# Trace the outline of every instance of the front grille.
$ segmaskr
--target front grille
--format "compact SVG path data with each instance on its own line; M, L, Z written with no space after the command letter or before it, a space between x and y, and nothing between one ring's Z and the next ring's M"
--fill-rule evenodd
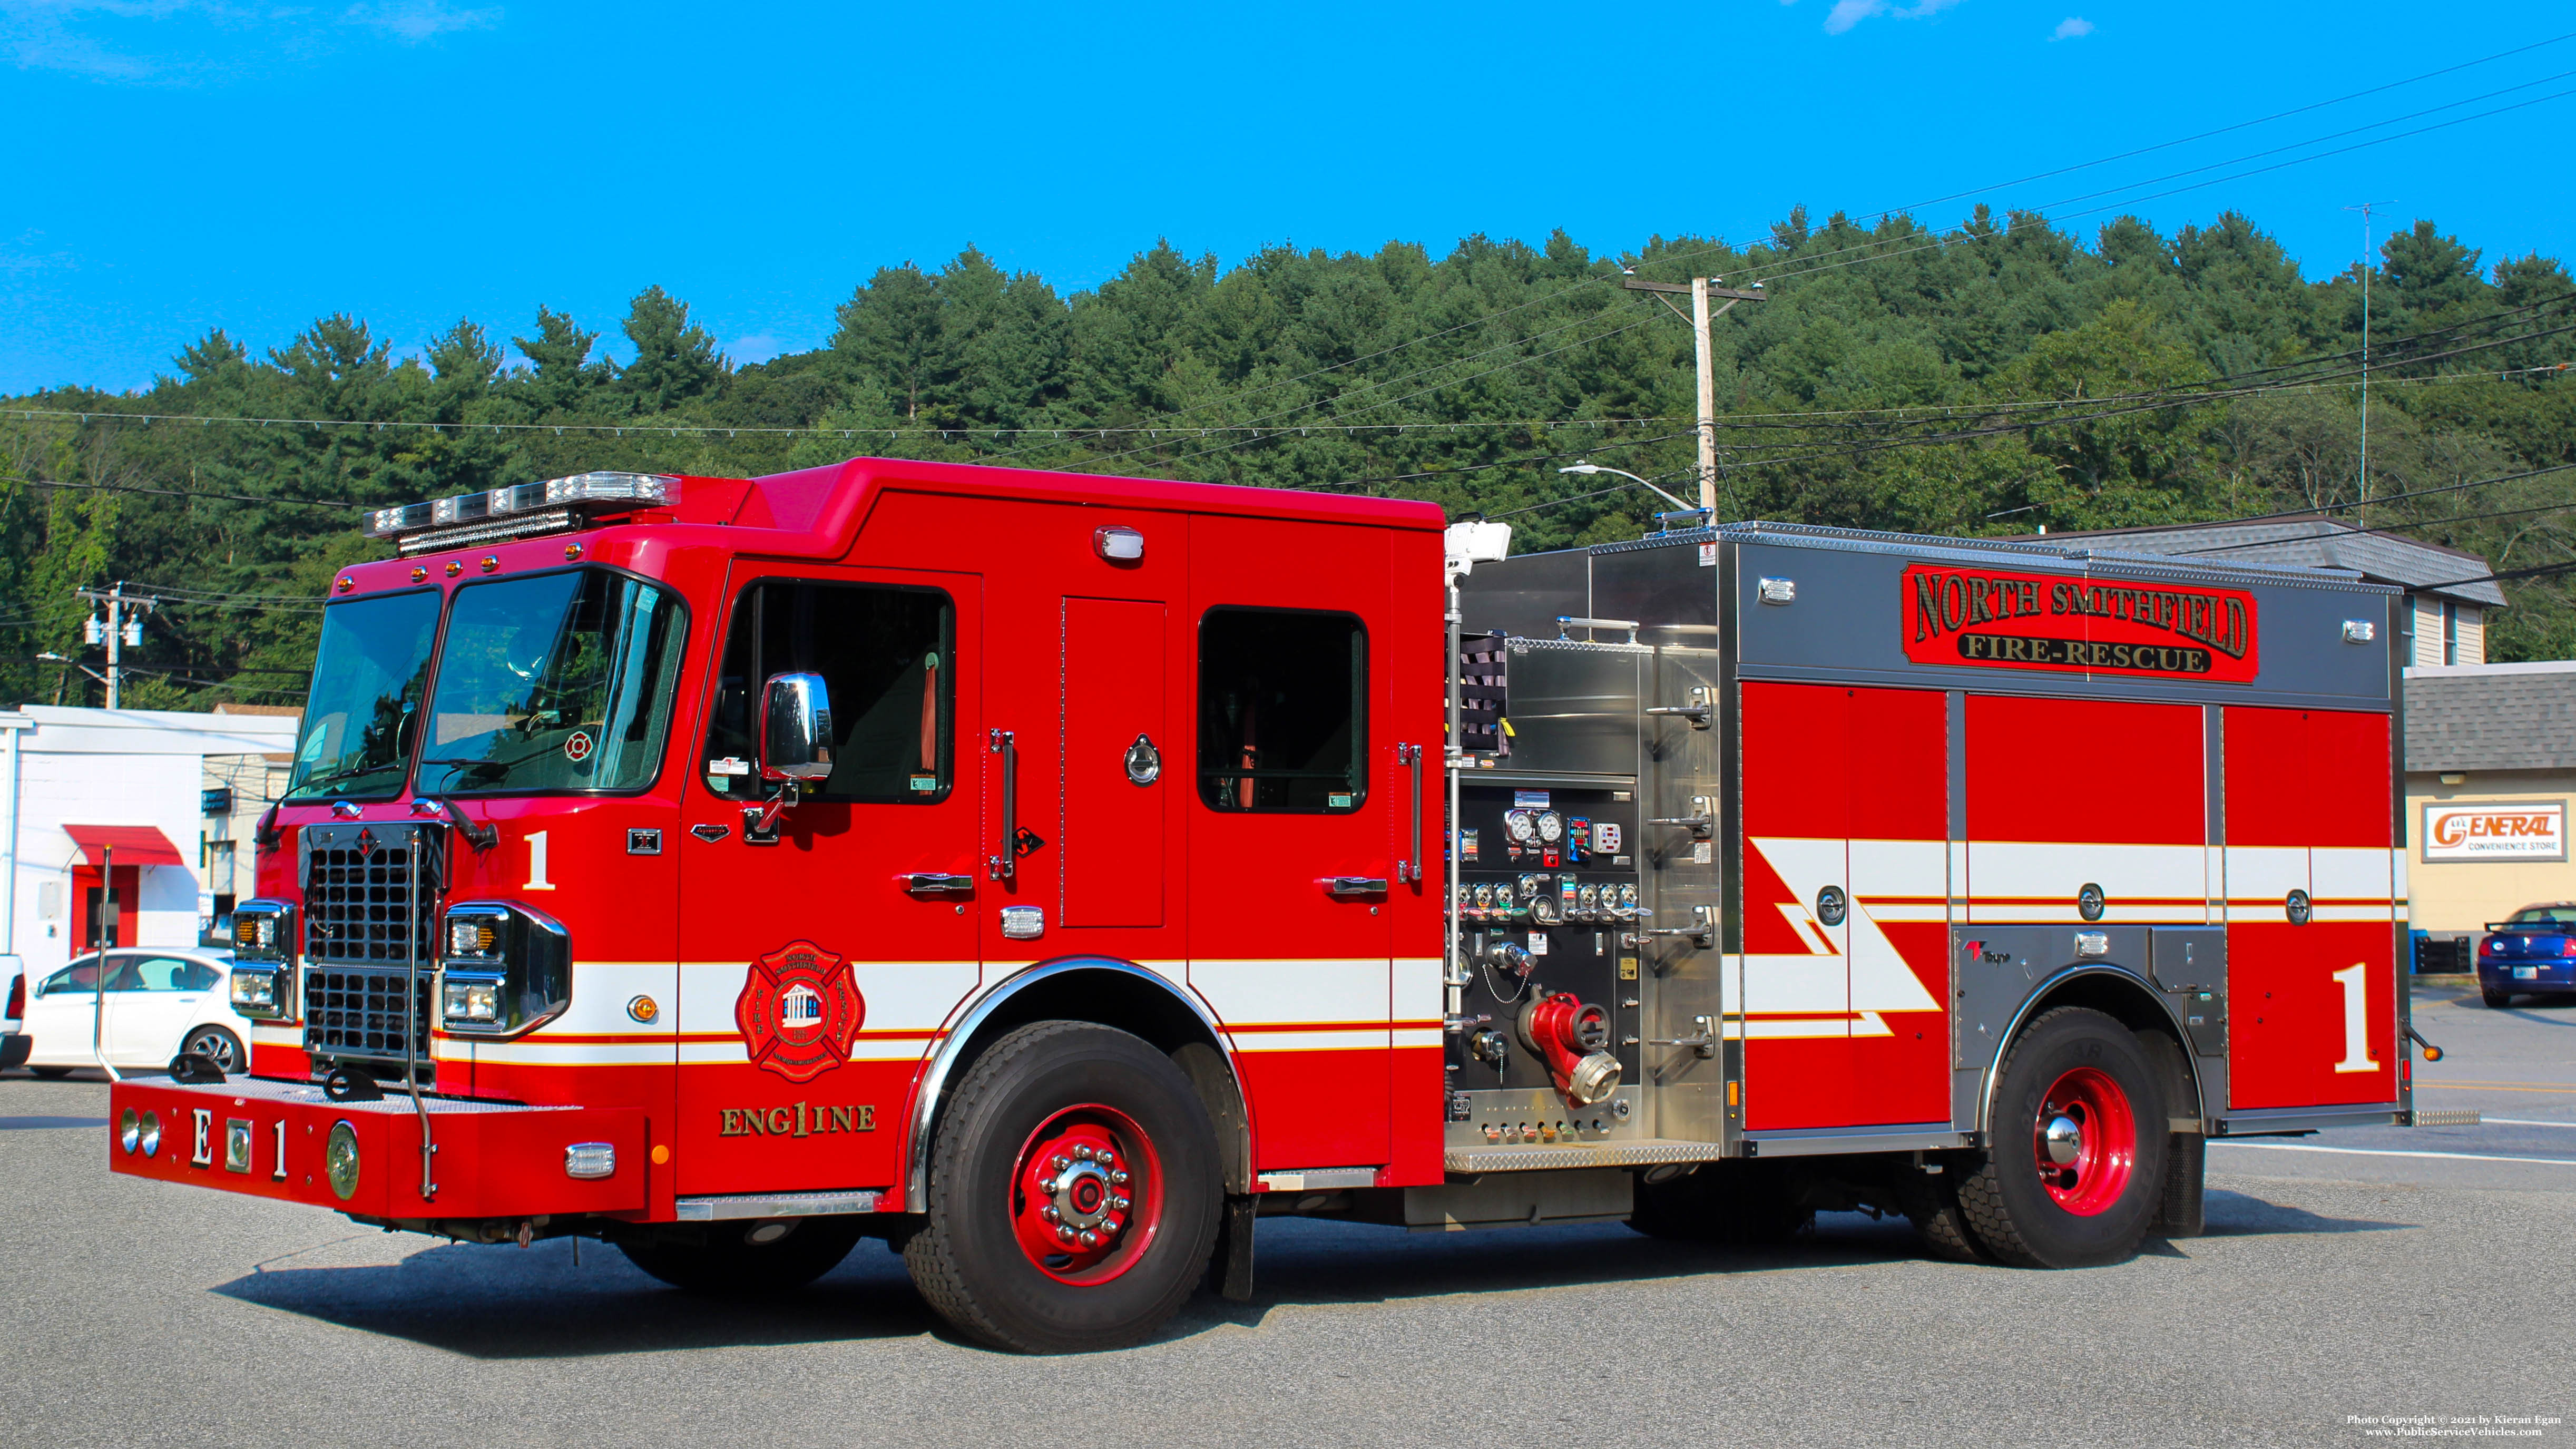
M408 1011L413 1048L422 1063L429 1061L429 996L434 979L432 928L444 838L438 826L424 823L311 825L303 833L306 1050L318 1057L401 1061L405 1054L404 1026L407 965L416 960L418 988Z
M436 895L437 839L426 826L401 824L376 826L320 826L307 828L304 841L307 954L315 961L397 965L407 962L406 933L410 938L410 955L426 963L431 953L430 910ZM418 899L414 899L414 853L418 854Z
M402 1023L406 976L403 970L366 970L315 964L306 973L306 1050L318 1056L400 1060L405 1054ZM423 964L411 1011L414 1050L421 1064L429 1061L429 1003L434 974Z

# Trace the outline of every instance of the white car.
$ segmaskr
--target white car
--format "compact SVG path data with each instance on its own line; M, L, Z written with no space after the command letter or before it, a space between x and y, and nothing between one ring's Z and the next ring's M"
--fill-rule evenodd
M0 956L0 978L6 978L4 1005L0 1005L0 1070L24 1064L30 1043L23 1033L21 1025L28 985L24 975L22 961L17 956Z
M60 969L30 981L21 1031L33 1044L26 1063L40 1076L62 1076L76 1068L96 1066L93 1039L102 1042L108 1061L120 1069L158 1069L185 1052L206 1055L229 1075L247 1071L251 1021L234 1010L228 989L232 957L228 948L120 948L105 952L106 986L103 1001L97 988L102 953L86 954Z

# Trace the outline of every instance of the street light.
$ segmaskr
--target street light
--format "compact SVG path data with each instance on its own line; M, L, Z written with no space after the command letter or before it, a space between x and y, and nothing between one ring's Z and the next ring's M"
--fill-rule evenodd
M1694 515L1702 514L1704 510L1686 503L1642 477L1627 471L1579 460L1578 464L1558 469L1560 474L1592 475L1606 473L1630 479L1682 510Z

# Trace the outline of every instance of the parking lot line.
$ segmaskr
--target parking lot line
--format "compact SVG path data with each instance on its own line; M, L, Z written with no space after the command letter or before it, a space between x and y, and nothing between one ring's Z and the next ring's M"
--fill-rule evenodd
M2576 1095L2576 1087L2560 1086L2538 1086L2483 1082L2432 1082L2419 1079L2413 1083L2415 1089L2440 1088L2471 1090L2492 1090Z
M2576 1122L2545 1121L2522 1119L2505 1119L2481 1116L2481 1125L2507 1125L2560 1128L2576 1128Z
M2412 1158L2427 1158L2555 1165L2576 1167L2576 1159L2558 1159L2490 1154L2460 1153L2411 1150L2346 1148L2300 1144L2237 1141L2222 1139L2210 1145L2304 1152Z

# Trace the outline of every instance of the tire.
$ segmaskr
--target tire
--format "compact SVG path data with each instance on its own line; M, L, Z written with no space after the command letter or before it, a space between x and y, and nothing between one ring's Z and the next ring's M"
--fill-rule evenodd
M1769 1247L1790 1244L1813 1223L1814 1211L1797 1201L1797 1187L1774 1164L1757 1161L1724 1161L1705 1164L1696 1172L1661 1183L1637 1182L1629 1228L1651 1237L1735 1247Z
M206 1025L189 1032L183 1039L179 1049L179 1055L197 1054L207 1056L228 1076L242 1074L248 1070L248 1057L239 1038L228 1029L217 1025Z
M861 1236L862 1220L851 1215L812 1218L729 1222L716 1225L705 1243L619 1243L620 1251L641 1270L667 1284L700 1295L734 1299L764 1297L799 1289L832 1270L847 1256ZM787 1231L763 1238L782 1226Z
M1164 1324L1201 1283L1210 1261L1224 1195L1214 1127L1187 1077L1170 1058L1129 1033L1091 1023L1050 1020L1019 1028L998 1040L973 1064L941 1119L931 1152L926 1219L902 1248L911 1276L931 1307L960 1333L998 1349L1032 1353L1083 1352L1134 1344Z
M1976 1237L1961 1203L1957 1185L1963 1172L1982 1164L1975 1154L1951 1154L1940 1174L1929 1174L1904 1165L1895 1170L1893 1195L1914 1228L1928 1256L1944 1261L1963 1263L1992 1263L1996 1259Z
M29 1067L32 1073L40 1078L60 1080L67 1077L76 1069L70 1066L50 1065L37 1065Z
M2510 1004L2511 992L2481 988L2481 995L2484 1005L2492 1009L2504 1009Z
M1992 1111L1992 1141L1972 1170L1961 1172L1957 1190L1963 1216L1976 1241L2009 1266L2058 1268L2097 1266L2131 1258L2162 1206L2167 1173L2167 1111L2156 1068L2141 1042L2115 1019L2087 1008L2065 1007L2046 1012L2024 1028L2003 1061Z

